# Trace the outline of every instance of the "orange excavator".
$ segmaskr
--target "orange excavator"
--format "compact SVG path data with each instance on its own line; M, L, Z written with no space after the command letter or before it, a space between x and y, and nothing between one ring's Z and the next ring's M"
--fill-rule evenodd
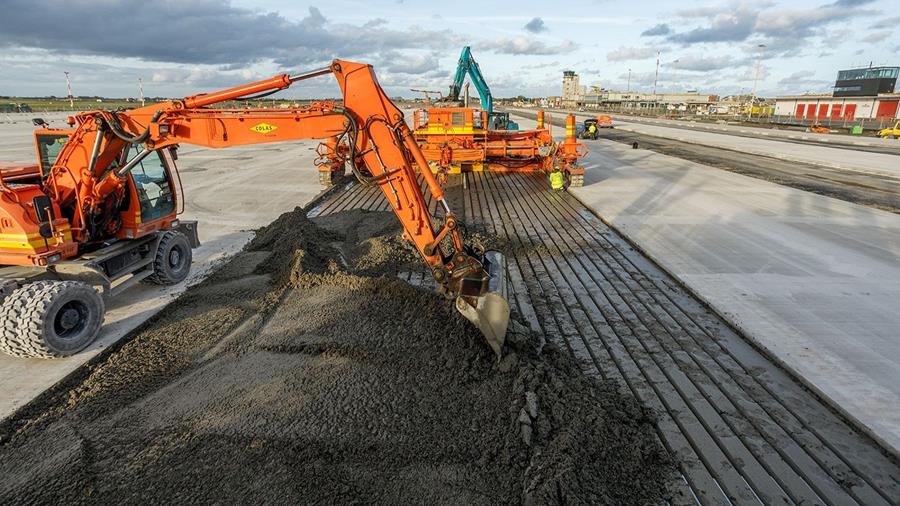
M461 224L449 207L401 113L379 85L371 65L335 60L329 67L296 75L284 74L250 84L125 111L90 110L69 118L69 129L38 128L34 133L38 164L0 164L0 350L19 357L54 357L74 354L93 342L102 325L106 299L143 280L167 285L184 281L190 270L193 247L199 246L196 223L178 219L185 199L176 167L177 145L189 144L214 148L305 139L327 139L321 146L329 178L347 165L363 184L379 186L404 229L404 236L415 245L444 295L455 298L455 307L481 330L489 344L499 356L510 312L505 293L505 259L497 252L485 252L465 243ZM336 78L343 95L343 103L323 102L292 109L257 108L233 109L209 107L227 101L259 98L286 88L299 81L329 74ZM434 225L417 179L417 165L432 197L443 209L443 223Z

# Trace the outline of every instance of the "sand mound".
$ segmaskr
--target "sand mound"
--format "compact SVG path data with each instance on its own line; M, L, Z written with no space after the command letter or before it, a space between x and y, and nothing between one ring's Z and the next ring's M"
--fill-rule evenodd
M299 208L265 227L242 255L154 318L99 362L0 426L0 503L142 502L339 504L352 503L405 504L644 504L660 502L672 470L646 410L612 384L584 377L565 353L548 344L537 354L537 337L514 323L508 350L499 364L474 328L453 312L449 303L433 292L412 286L392 276L416 260L391 214L356 211L310 221Z

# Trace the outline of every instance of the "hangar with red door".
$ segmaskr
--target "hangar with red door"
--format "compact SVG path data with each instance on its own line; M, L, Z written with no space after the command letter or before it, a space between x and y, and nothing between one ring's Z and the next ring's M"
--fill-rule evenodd
M860 69L840 70L832 94L795 95L776 97L775 116L789 116L798 121L814 123L841 121L872 120L891 120L900 117L900 93L896 93L895 89L900 67L871 67Z

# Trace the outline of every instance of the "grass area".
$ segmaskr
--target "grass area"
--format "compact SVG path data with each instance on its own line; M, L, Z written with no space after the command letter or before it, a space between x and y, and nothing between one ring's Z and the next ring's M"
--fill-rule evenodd
M0 99L0 106L11 104L27 104L35 112L64 111L68 111L73 110L77 111L95 109L101 108L106 109L114 109L122 107L135 107L140 106L140 102L129 102L124 99L104 99L100 102L93 98L80 98L74 100L74 109L70 107L69 100L62 98L33 98L12 97Z
M111 110L122 108L127 109L141 107L141 103L137 101L128 101L124 99L113 99L103 98L99 101L95 98L75 98L74 107L70 107L69 101L64 98L50 98L0 97L0 112L15 112L15 109L9 111L3 110L7 106L15 106L21 104L26 104L36 113L42 112L69 111L83 111L100 109ZM277 99L245 102L230 101L214 106L224 108L265 107L280 107L305 106L315 100L299 100ZM421 106L423 104L402 100L395 101L399 107ZM150 105L158 101L155 99L146 101L146 105ZM340 102L340 99L323 99L321 100Z

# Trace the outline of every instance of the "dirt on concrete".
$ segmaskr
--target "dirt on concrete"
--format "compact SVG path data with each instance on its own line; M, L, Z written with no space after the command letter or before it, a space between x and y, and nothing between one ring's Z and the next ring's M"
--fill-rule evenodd
M245 250L207 280L193 288L102 357L0 425L0 504L113 503L479 504L657 504L665 498L674 467L656 438L652 415L616 384L584 376L568 355L549 344L537 352L538 337L514 321L503 359L498 362L475 328L458 315L442 296L399 280L394 273L418 265L415 253L402 239L393 214L352 211L310 220L301 208L264 227Z

